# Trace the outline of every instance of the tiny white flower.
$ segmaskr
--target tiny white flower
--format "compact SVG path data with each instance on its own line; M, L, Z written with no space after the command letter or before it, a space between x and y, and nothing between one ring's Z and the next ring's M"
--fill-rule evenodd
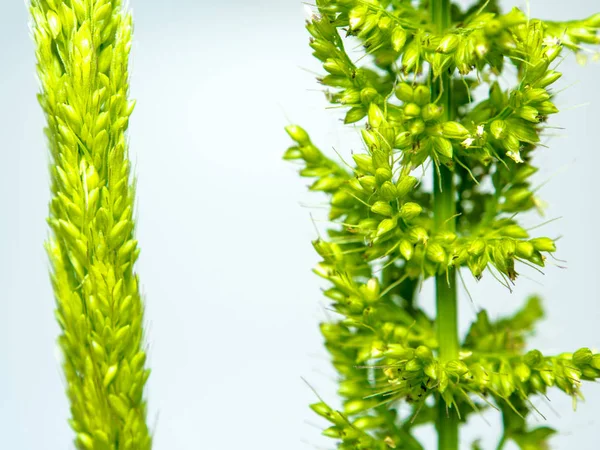
M485 129L484 125L478 125L477 128L477 135L480 137L482 137L484 133Z
M470 147L475 141L476 140L472 137L467 137L462 143L462 145L466 148Z

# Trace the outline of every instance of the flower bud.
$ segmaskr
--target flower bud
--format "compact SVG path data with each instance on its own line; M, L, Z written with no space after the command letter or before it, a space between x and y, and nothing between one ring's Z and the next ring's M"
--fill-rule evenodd
M539 114L537 109L531 106L523 106L515 111L516 115L520 117L529 122L535 123L539 123Z
M503 27L502 23L500 20L496 19L491 19L493 20L488 21L485 26L485 31L488 36L495 36L499 34Z
M524 362L528 365L533 368L537 367L543 360L543 356L539 350L530 350L524 357Z
M379 219L375 218L371 218L367 219L364 219L359 222L358 226L359 230L363 231L364 232L370 232L376 230L380 222Z
M443 107L437 105L432 103L430 103L422 108L421 114L424 121L434 121L439 119L442 115L444 110Z
M550 95L549 95L548 91L542 88L534 88L526 91L523 99L527 103L541 103L546 101L550 99Z
M364 154L353 154L353 158L358 167L358 169L364 173L374 173L373 162L371 156Z
M439 244L435 242L432 242L427 245L426 254L427 258L432 262L441 264L445 262L446 258L446 253L443 247Z
M397 198L397 190L395 186L389 181L385 181L387 182L384 182L379 190L381 197L385 200L389 201L393 200Z
M441 132L443 136L449 139L456 139L461 140L466 138L469 133L467 129L461 124L453 121L449 121L442 124Z
M454 34L452 34L443 37L441 41L436 50L436 52L440 53L445 54L453 53L457 48L459 44L460 40L458 36Z
M522 203L530 199L532 195L528 188L524 187L514 188L509 190L505 195L505 199L507 204L517 205Z
M513 179L513 183L517 184L525 182L527 179L538 171L538 169L532 166L528 165L522 165L514 172Z
M346 124L350 124L355 123L361 120L367 115L367 110L363 107L352 107L347 113L345 117L344 122Z
M310 139L306 131L302 128L296 125L290 125L284 128L289 136L296 142L300 145L303 146L310 144Z
M406 116L411 118L420 116L421 112L421 108L415 103L407 103L404 109L404 112Z
M546 115L555 114L559 112L558 108L550 101L546 101L536 106L537 107L538 113L542 115Z
M559 72L558 72L551 70L546 72L544 76L535 83L536 88L537 87L544 88L552 84L558 80L563 75Z
M447 139L439 137L433 137L432 139L433 147L434 151L440 155L449 159L451 159L453 155L453 147L451 142Z
M393 230L397 227L397 220L394 218L387 218L389 219L385 219L380 222L377 228L376 236L379 237Z
M543 77L547 71L549 66L550 62L547 58L542 58L532 66L529 66L525 76L524 83L532 84L535 83Z
M534 373L530 377L529 381L535 393L536 392L542 392L542 393L546 391L546 387L543 381L539 375L540 374Z
M324 430L322 433L324 436L336 439L338 439L346 436L344 428L340 426L333 426Z
M345 301L347 297L344 293L339 290L335 288L331 288L329 289L324 291L323 294L327 297L335 301L336 302L340 302Z
M333 416L334 412L330 407L323 402L318 402L320 403L315 403L308 406L312 409L312 410L320 416L325 418L326 419L330 420Z
M384 352L384 356L400 360L409 360L413 359L415 355L415 351L410 348L405 348L398 344L388 344L388 349Z
M390 160L390 155L387 151L376 150L372 152L373 164L376 169L383 168L391 171Z
M426 127L425 128L425 124L423 120L418 119L413 121L409 128L410 132L413 136L417 136L424 132Z
M409 132L401 132L396 136L394 144L394 148L403 149L408 147L412 145L412 140L411 133Z
M413 190L416 185L418 181L415 177L406 175L408 176L403 176L399 178L396 184L397 195L401 198L407 195Z
M490 126L490 130L493 136L497 139L502 139L506 136L507 130L507 123L503 120L496 120L492 122Z
M392 177L392 172L389 168L385 167L381 167L376 170L375 175L376 181L378 185L383 185L386 181L390 181Z
M545 252L556 252L556 247L553 239L541 237L543 238L536 238L529 241L534 247L536 251Z
M433 354L430 348L422 345L415 350L415 356L423 361L428 362L432 360L433 360Z
M344 413L349 415L353 415L364 411L374 407L377 404L378 400L374 399L354 399L356 400L351 400L345 403L344 408Z
M515 375L519 378L521 382L525 382L528 381L531 375L531 370L529 366L523 363L519 363L515 368L514 371Z
M520 226L515 224L511 224L500 229L499 232L501 235L509 237L516 239L525 239L529 237L528 233Z
M513 258L516 251L516 245L514 240L510 239L502 239L500 242L498 247L500 251L504 258L509 259ZM506 261L509 266L512 264L512 261Z
M365 416L359 418L353 422L353 426L361 430L368 430L378 428L385 424L385 417L381 416Z
M582 348L573 353L572 360L575 365L579 367L588 365L592 362L593 356L592 351L588 348Z
M351 10L348 16L349 20L349 25L351 30L355 30L359 28L364 22L368 14L368 10L366 6L357 6Z
M332 176L326 176L328 177L323 177L319 179L308 188L312 191L317 191L330 192L335 190L339 188L343 184L345 180L343 178Z
M399 246L399 250L402 256L408 261L411 259L414 253L414 245L410 243L410 241L403 239L402 241L401 239Z
M366 285L361 286L361 291L364 296L366 301L370 303L377 301L379 299L380 291L380 286L379 282L377 278L370 278Z
M333 275L334 271L332 266L328 264L322 263L318 263L313 270L314 273L319 276L326 279Z
M403 49L407 39L407 34L405 30L400 26L396 26L393 31L391 37L391 41L394 51L399 52Z
M402 67L404 72L407 73L413 70L417 71L421 54L420 53L420 44L415 40L404 49L402 60Z
M414 93L414 100L417 105L423 106L429 103L431 96L431 92L428 86L420 85L415 88Z
M332 58L328 58L323 64L323 68L328 72L333 75L341 75L343 76L347 74L348 68L344 66L342 62L338 60Z
M426 230L424 228L420 227L414 227L410 229L410 230L407 237L413 244L422 243L426 243L428 239L428 235Z
M517 256L522 258L529 259L533 256L535 250L533 245L529 242L525 241L521 241L516 243L516 254Z
M440 242L447 245L451 244L456 241L457 237L458 236L454 233L449 231L443 231L436 236L436 239Z
M366 191L371 192L375 190L378 185L374 176L362 176L357 179L357 180L361 188L365 189ZM361 189L360 189L356 189L354 190L361 191Z
M368 148L372 152L381 148L379 134L373 130L368 130L363 128L361 131L361 135L364 141Z
M340 103L346 105L351 105L358 104L361 100L361 92L357 90L353 89L346 89L339 98Z
M556 379L554 373L549 370L540 370L539 374L545 384L550 387L554 386L555 380Z
M600 377L600 370L595 369L590 367L585 367L581 369L583 377L584 377L589 380L594 380Z
M422 207L418 204L413 202L408 202L401 206L400 215L404 220L409 221L415 218L420 215L422 211Z
M307 167L303 169L300 171L300 175L304 177L322 177L326 176L332 172L329 168L320 166L322 167Z
M451 360L453 361L449 361L446 365L446 371L449 375L458 376L462 376L467 373L468 373L468 368L464 362L459 360Z
M377 91L373 88L368 87L361 90L360 95L361 100L363 104L368 105L374 101L378 96L379 95Z
M568 381L569 381L570 387L574 384L579 382L580 380L581 375L581 371L575 368L565 365L563 368L564 374Z
M382 110L375 103L371 103L369 107L368 114L368 120L370 125L374 128L379 128L385 120L385 116Z
M414 98L414 92L413 87L406 83L402 83L397 86L395 93L396 97L404 103L408 103L413 102Z
M424 369L424 373L428 376L433 380L437 380L438 378L439 365L435 362L431 362L425 366Z
M51 33L55 40L61 32L62 26L59 16L53 11L49 10L47 14L47 22Z
M372 205L371 210L373 213L388 217L391 217L393 213L393 209L392 207L388 202L378 201Z

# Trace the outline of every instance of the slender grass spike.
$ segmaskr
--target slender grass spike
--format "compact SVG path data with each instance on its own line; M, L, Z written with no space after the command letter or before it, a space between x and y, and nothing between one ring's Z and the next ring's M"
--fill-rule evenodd
M46 134L50 151L51 199L48 222L52 232L46 246L51 262L51 278L57 304L56 317L62 331L59 341L64 357L64 370L71 409L70 424L76 434L75 445L80 450L150 450L152 441L146 421L145 385L150 372L146 367L143 334L143 306L134 264L140 252L134 236L134 184L132 179L126 132L134 104L128 97L128 66L132 35L132 18L119 0L31 0L32 31L36 46L37 70L41 86L39 100L47 120Z

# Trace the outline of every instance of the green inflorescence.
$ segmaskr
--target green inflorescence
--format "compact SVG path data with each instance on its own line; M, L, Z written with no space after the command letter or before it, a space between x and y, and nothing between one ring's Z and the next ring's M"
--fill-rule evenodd
M577 400L582 381L600 379L600 355L586 348L550 357L536 350L526 351L526 339L543 313L539 299L531 297L517 314L493 322L483 310L456 349L451 341L456 339L455 272L468 271L478 280L488 273L510 288L522 266L545 267L547 255L556 251L554 239L531 234L519 221L521 214L542 207L530 178L538 171L532 160L550 116L558 112L554 102L553 84L562 76L555 68L565 48L581 56L587 44L600 44L600 13L581 21L553 22L532 19L516 8L504 15L495 0L478 2L466 11L446 0L414 2L399 0L318 0L307 24L314 56L322 62L326 74L319 79L331 103L346 110L345 122L359 128L366 151L352 155L355 164L339 164L323 155L300 126L290 125L286 130L295 143L283 158L302 163L301 176L315 179L309 190L326 193L330 199L329 219L334 223L327 236L312 243L322 260L313 271L331 284L325 292L341 319L320 325L327 349L339 377L339 393L343 400L343 411L336 411L321 401L311 408L332 424L324 434L338 440L338 449L422 449L411 431L424 423L437 423L440 450L458 449L458 426L472 413L492 406L502 413L504 430L498 449L511 440L523 449L544 448L554 431L547 427L530 428L525 419L534 408L529 398L555 387ZM417 305L417 287L427 278L436 279L438 316L432 319ZM431 166L435 183L431 191L423 187L422 173ZM344 47L361 44L364 54L352 59ZM399 404L409 404L412 414L400 418ZM489 93L485 98L475 98L482 89ZM515 80L508 88L505 79Z
M31 0L30 6L41 90L39 100L47 119L46 133L51 155L50 167L52 196L48 222L53 232L46 246L52 265L51 277L57 304L56 317L62 331L59 341L64 355L64 368L71 407L70 423L76 434L75 444L79 450L150 450L152 440L147 426L144 387L150 372L145 367L146 354L143 348L143 306L134 267L139 251L134 235L134 190L125 132L135 103L128 99L128 65L132 33L132 19L118 0Z

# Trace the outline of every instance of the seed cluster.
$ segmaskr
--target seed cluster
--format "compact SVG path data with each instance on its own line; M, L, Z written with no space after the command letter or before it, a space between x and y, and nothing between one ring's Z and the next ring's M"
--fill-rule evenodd
M285 129L295 144L286 151L284 159L300 163L302 176L316 179L309 189L326 193L330 199L329 218L334 224L327 238L312 243L322 260L313 271L332 284L325 292L342 319L320 325L325 342L339 376L344 411L334 411L321 401L311 407L333 425L324 433L339 440L339 449L422 448L409 431L414 426L434 420L430 400L437 395L463 416L491 405L501 410L506 424L513 423L504 433L520 445L541 445L553 434L549 428L529 429L523 419L532 408L528 398L555 386L576 399L581 380L596 380L600 375L600 356L585 348L573 353L547 357L536 351L525 352L525 338L543 313L538 299L532 298L515 316L491 322L483 310L463 341L459 359L443 362L437 358L436 323L416 305L418 285L425 279L465 268L478 280L487 272L509 287L517 280L519 266L545 267L547 256L557 250L553 238L532 235L519 221L521 213L542 208L531 178L537 171L532 161L551 115L556 114L553 85L562 76L555 69L563 48L582 54L584 44L599 44L600 13L584 20L557 23L532 19L516 8L503 15L495 1L482 1L465 11L453 5L453 27L439 34L425 3L379 0L320 0L307 23L311 48L327 74L318 80L326 88L328 101L346 110L344 122L360 129L365 151L352 154L354 165L340 164L326 157L301 127L294 125ZM420 171L429 166L451 170L456 188L456 231L441 230L434 225L433 194L423 187ZM365 51L364 66L357 66L345 48L359 42ZM449 115L436 92L449 89L454 110ZM414 407L410 418L400 419L395 408L401 400ZM488 96L480 100L474 93L486 88ZM446 85L440 75L455 74ZM514 86L505 86L507 77L514 80Z
M56 317L62 331L59 342L64 354L64 368L71 407L70 423L76 434L75 444L80 450L138 450L151 448L151 439L145 419L147 408L142 394L150 371L145 368L146 355L143 349L143 310L137 274L132 269L140 251L134 236L134 190L125 132L135 103L128 99L128 64L132 32L132 18L123 9L120 0L32 0L30 5L41 89L39 100L47 119L46 133L51 155L50 169L52 197L48 222L53 233L46 245L52 267L51 276L57 304Z

